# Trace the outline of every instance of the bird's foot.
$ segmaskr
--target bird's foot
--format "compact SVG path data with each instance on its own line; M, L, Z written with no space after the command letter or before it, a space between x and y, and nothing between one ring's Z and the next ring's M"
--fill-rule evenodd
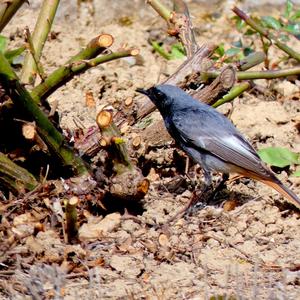
M212 185L207 186L203 189L199 195L197 195L194 193L189 203L189 205L185 212L184 216L189 216L202 209L209 205L215 205L216 203L215 198L216 200L216 195L227 185L225 184L228 179L228 175L227 174L223 174L221 179L217 182L215 187L214 189Z

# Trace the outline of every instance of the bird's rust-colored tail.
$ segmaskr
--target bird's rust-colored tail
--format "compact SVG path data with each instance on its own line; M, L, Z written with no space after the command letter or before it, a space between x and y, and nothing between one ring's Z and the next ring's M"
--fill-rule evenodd
M289 189L274 175L270 173L270 178L263 178L256 174L252 172L246 172L248 173L247 175L252 178L265 184L273 188L274 189L284 197L292 204L300 210L300 200L296 194L294 193Z

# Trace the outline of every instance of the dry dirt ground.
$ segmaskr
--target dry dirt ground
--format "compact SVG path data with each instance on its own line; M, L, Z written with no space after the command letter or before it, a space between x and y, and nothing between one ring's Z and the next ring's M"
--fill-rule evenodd
M150 191L143 201L144 212L133 218L116 213L105 217L101 238L84 241L81 245L69 246L64 243L57 229L52 229L46 223L46 230L33 237L24 238L12 249L20 266L13 274L1 275L0 280L8 285L0 294L1 299L47 299L52 297L69 299L300 299L300 223L299 214L281 204L284 200L271 189L253 181L243 180L228 184L228 190L223 192L222 197L239 202L239 206L230 211L223 210L222 205L207 207L186 218L182 218L172 224L166 224L187 202L193 190L192 182L202 179L199 169L191 168L191 179L186 179L186 188L169 191L168 187L174 173L174 167L170 163L174 148L168 146L153 148L146 158L156 160L158 165L170 164L158 177L152 170L149 177L151 184ZM50 103L57 99L62 128L75 129L79 124L86 127L95 125L95 117L101 106L108 103L116 107L129 96L136 98L135 88L151 86L166 75L171 74L182 61L167 61L153 52L147 40L156 29L162 36L165 24L139 2L139 6L133 6L127 11L115 5L114 9L119 9L104 26L96 12L93 18L88 12L88 4L84 4L78 14L75 6L60 12L52 30L58 34L57 38L47 42L42 60L45 70L49 72L73 55L93 37L102 32L111 33L115 38L114 50L124 43L140 48L143 64L135 64L129 59L118 60L93 69L77 77L50 97ZM294 84L284 84L278 80L272 97L247 93L233 102L231 120L252 142L256 148L268 146L281 146L300 151L299 133L294 125L299 122L300 102L291 98L300 89ZM217 14L212 18L202 19L208 11L199 10L199 3L190 3L199 43L209 40L228 43L238 38L238 33L232 28L225 17ZM22 43L18 33L27 25L33 28L38 5L23 9L6 29L5 34L15 34L14 44ZM289 176L292 170L279 172L278 177L300 196L300 180ZM58 266L66 255L75 259L82 270L78 273L67 273L66 268ZM91 90L96 100L96 108L86 107L85 93ZM89 222L98 224L101 217L89 215ZM22 220L15 220L16 230L21 230ZM126 27L120 18L128 16L130 21ZM22 288L35 296L26 296ZM230 105L221 111L228 112ZM59 290L63 295L55 295Z

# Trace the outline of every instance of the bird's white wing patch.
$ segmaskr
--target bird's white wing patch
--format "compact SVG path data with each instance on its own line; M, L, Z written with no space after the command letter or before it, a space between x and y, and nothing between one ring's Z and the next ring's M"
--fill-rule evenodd
M246 143L242 141L235 136L226 136L221 138L223 140L222 144L227 145L227 147L235 150L240 153L242 153L246 156L250 156L253 157L252 151L254 150L247 147L245 147Z

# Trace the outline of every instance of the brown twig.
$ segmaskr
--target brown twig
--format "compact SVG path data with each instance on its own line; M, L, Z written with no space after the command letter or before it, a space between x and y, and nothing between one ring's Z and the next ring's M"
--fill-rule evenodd
M181 83L189 76L192 74L196 75L201 73L201 71L207 71L208 68L211 67L211 62L208 60L206 60L213 52L216 46L211 44L205 44L200 47L192 57L184 62L163 84L177 85ZM147 98L139 109L137 114L137 118L139 119L143 118L155 110L155 105Z
M68 244L69 243L76 239L78 235L77 213L77 206L79 202L79 198L77 196L73 196L73 197L66 201L66 231L68 240Z
M236 81L236 74L235 70L231 65L227 66L222 70L220 74L211 84L207 86L202 89L193 91L190 93L193 97L204 103L211 105L215 103L217 101L217 97L220 97L223 93L223 95L229 91L232 88Z
M174 11L171 16L170 21L173 27L168 30L169 34L173 33L173 35L178 35L179 40L181 41L184 46L188 58L191 58L195 54L199 47L196 41L190 16L187 4L182 0L174 0Z

